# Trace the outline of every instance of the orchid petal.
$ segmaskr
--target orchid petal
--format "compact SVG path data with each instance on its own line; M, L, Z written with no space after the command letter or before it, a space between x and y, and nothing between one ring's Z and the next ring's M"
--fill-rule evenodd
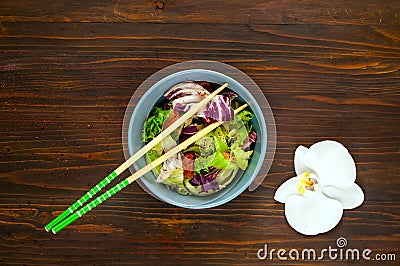
M295 152L294 159L294 161L295 171L297 175L300 175L305 172L309 170L308 169L305 164L304 159L305 153L309 149L301 145L299 146L298 146Z
M332 199L334 199L342 203L344 209L351 209L355 208L359 206L363 203L364 199L364 194L362 190L357 184L353 183L354 184L350 187L346 189L342 189L332 186L325 186L323 189L323 193L328 197Z
M300 195L293 195L287 198L285 206L285 216L290 226L300 233L306 235L316 235L320 233L324 233L334 228L339 223L343 213L343 209L342 204L338 201L328 198L319 191L308 191L304 196Z
M326 141L319 142L311 146L305 154L304 159L305 165L316 172L319 178L318 182L319 182L321 186L327 186L331 185L342 188L349 188L354 182L356 178L356 169L354 161L347 149L341 144L335 141L326 140Z
M285 181L276 191L274 198L277 201L281 203L285 203L288 197L292 195L299 194L297 189L297 185L299 181L300 176L295 176L297 177L293 177Z

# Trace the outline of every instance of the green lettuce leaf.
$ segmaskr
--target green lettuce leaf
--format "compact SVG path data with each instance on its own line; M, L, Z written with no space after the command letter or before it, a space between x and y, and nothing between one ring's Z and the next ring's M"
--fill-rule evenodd
M250 157L253 152L252 150L246 152L239 146L235 143L232 147L231 150L231 154L233 157L235 162L239 167L240 169L245 170L248 166L248 161Z
M162 155L163 149L162 143L161 142L156 145L150 150L146 153L145 158L146 156L146 162L149 163L155 160ZM157 176L160 174L161 168L163 166L159 165L157 167L153 168L153 173Z
M151 114L144 124L144 127L142 135L142 141L147 142L151 140L159 134L162 130L162 126L165 121L167 118L171 110L165 110L159 107L155 107L155 108L151 113Z
M238 117L244 122L242 123L246 123L248 122L252 119L254 115L249 111L248 110L244 110L238 113Z
M212 162L211 162L210 166L213 166L218 169L223 169L227 167L230 162L231 161L227 159L223 156L222 152L218 151L215 154L215 155Z
M252 120L254 116L251 112L247 110L244 110L239 113L238 112L237 118L241 120L243 122L248 134L252 129L252 125L251 120Z
M198 173L202 170L208 170L208 168L211 164L213 160L213 156L201 156L197 158L196 158L194 162L194 171Z
M224 138L224 141L222 140L218 137L214 135L213 137L214 141L215 147L216 150L222 152L226 152L230 149L229 148L226 142L226 138Z
M221 189L225 187L230 184L236 175L239 169L239 167L233 163L231 161L227 167L226 169L221 171L217 176L217 181L220 186L220 190Z
M227 144L227 140L228 138L227 133L228 135L226 128L224 126L220 126L214 130L211 134L216 137L222 142L226 144Z
M209 156L203 157L201 156L195 159L194 166L194 170L195 172L199 172L201 170L206 170L206 172L209 167L214 167L218 169L224 169L229 165L230 161L224 157L222 152L218 151L215 152L215 153Z
M184 184L183 168L178 168L174 170L173 170L170 176L162 182L168 186L168 188L175 188L178 193L183 195L187 195L191 194L190 191L187 190Z

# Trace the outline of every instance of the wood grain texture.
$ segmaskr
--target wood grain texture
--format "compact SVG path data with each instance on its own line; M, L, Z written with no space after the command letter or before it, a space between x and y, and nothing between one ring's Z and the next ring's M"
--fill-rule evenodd
M12 22L31 21L42 22L150 22L173 23L220 23L245 24L255 22L260 22L268 24L302 24L361 25L370 25L374 24L383 25L400 25L400 9L398 1L373 0L365 0L362 4L356 1L308 0L295 2L288 0L281 1L277 0L263 1L257 0L239 1L219 0L201 1L186 0L176 1L165 0L129 1L119 1L101 0L94 3L89 1L79 2L42 0L33 2L24 0L17 3L11 0L3 0L0 12L0 17L3 21Z
M266 243L274 249L311 248L318 250L336 245L337 237L346 237L350 248L370 248L375 253L395 253L399 261L400 225L400 26L400 1L394 1L153 1L39 1L33 2L3 0L0 6L0 264L11 265L31 264L114 265L118 264L141 265L248 265L283 264L279 259L258 261L256 253ZM269 174L261 186L254 192L246 192L223 206L205 210L191 210L176 208L153 199L134 184L103 204L56 236L44 232L43 226L51 220L124 160L121 141L122 122L125 109L136 87L157 70L175 63L194 59L207 59L228 63L247 73L263 90L274 112L278 134L276 156ZM334 139L343 143L349 150L357 163L357 182L364 190L367 199L361 207L344 213L344 218L334 230L316 237L306 237L298 234L286 224L282 205L273 200L274 191L285 180L294 175L293 153L298 144L308 146L322 139ZM303 265L311 261L291 261L291 265ZM324 259L321 264L338 263Z

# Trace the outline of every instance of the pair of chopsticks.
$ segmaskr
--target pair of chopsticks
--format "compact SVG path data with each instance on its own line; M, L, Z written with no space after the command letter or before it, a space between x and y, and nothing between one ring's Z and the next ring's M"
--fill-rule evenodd
M144 155L151 149L180 126L187 120L194 115L209 102L219 93L229 85L226 83L205 98L193 108L183 115L176 121L163 131L131 157L112 172L57 217L44 227L47 232L52 231L55 235L64 228L105 201L154 168L167 160L174 155L208 134L210 132L224 123L219 121L209 125L197 133L159 157L127 178L105 192L87 204L83 205L114 180L118 176L123 172L131 165ZM245 104L235 110L235 115L248 106Z

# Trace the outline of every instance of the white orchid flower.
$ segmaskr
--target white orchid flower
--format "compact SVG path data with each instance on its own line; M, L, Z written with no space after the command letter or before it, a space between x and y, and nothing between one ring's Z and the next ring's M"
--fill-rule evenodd
M361 205L364 200L364 195L362 189L355 183L356 175L356 171L355 162L346 148L341 144L335 141L326 140L312 145L308 150L305 146L300 146L296 149L294 157L294 165L297 176L289 179L282 184L276 191L274 199L277 201L285 204L285 216L290 226L300 233L306 235L315 235L327 232L335 227L340 221L343 213L343 209L352 209Z

